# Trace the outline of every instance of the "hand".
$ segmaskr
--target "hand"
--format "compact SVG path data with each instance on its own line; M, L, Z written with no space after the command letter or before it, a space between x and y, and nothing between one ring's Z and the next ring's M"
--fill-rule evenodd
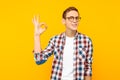
M32 21L34 25L35 30L34 28L34 34L36 35L40 35L41 34L47 29L47 25L43 22L40 23L39 20L39 16L36 17L35 15L33 19L32 20ZM44 26L44 28L41 27Z

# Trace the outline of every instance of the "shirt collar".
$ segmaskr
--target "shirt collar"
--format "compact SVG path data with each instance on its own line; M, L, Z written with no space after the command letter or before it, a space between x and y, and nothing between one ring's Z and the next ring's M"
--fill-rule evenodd
M62 38L65 39L66 35L64 31L61 35ZM75 40L77 38L79 33L78 32L77 30L76 33L74 37L75 37Z

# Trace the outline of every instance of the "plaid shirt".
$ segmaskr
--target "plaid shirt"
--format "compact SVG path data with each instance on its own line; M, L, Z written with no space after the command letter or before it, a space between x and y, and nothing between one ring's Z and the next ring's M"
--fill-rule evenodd
M76 32L74 39L74 54L73 58L74 62L73 63L74 70L73 77L74 75L74 80L84 80L84 76L91 76L92 74L92 56L93 48L91 39L87 36L83 34ZM42 64L47 61L48 58L53 54L54 54L54 58L52 66L51 79L52 80L61 80L62 73L63 61L63 53L64 55L63 51L65 43L65 33L60 33L62 34L57 35L50 39L48 46L43 50L39 53L35 53L34 56L35 60L37 64Z

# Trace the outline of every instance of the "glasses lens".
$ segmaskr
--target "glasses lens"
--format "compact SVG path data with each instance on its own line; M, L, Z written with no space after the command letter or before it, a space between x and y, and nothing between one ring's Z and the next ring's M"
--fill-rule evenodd
M82 18L78 16L77 17L71 16L70 17L66 17L69 21L73 22L74 20L74 18L77 22Z
M66 18L70 21L73 21L74 17L72 16Z

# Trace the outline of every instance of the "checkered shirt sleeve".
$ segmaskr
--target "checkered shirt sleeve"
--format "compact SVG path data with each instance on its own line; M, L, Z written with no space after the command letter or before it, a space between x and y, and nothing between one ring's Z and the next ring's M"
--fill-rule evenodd
M90 38L88 38L88 48L86 52L86 56L85 65L85 76L92 76L92 61L93 59L92 55L93 51L93 47L92 42Z
M38 65L41 64L42 64L47 61L48 57L52 55L53 54L54 46L54 41L53 43L54 39L55 38L51 38L48 45L45 49L38 53L34 53L34 58L36 62Z

